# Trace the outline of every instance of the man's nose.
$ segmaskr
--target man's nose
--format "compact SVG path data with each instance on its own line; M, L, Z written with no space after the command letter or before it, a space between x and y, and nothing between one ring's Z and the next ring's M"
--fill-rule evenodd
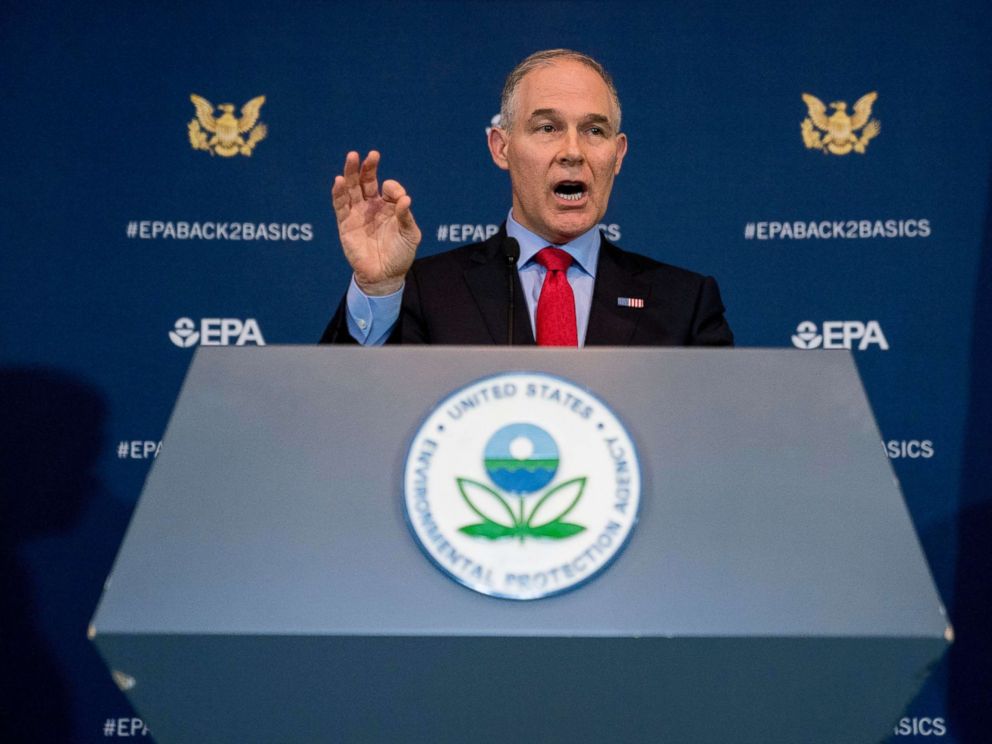
M564 165L572 165L581 163L584 159L580 141L579 132L575 129L569 128L562 139L558 155L558 161Z

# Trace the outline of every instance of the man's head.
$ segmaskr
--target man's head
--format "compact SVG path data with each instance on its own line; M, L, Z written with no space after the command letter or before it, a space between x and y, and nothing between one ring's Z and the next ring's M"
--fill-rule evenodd
M560 49L535 53L519 64L508 76L503 92L500 126L492 129L489 135L489 146L494 163L510 173L513 196L513 215L523 226L553 243L564 243L582 234L600 222L606 210L615 175L619 172L627 147L627 137L619 132L621 113L616 91L607 73L597 61L577 52Z

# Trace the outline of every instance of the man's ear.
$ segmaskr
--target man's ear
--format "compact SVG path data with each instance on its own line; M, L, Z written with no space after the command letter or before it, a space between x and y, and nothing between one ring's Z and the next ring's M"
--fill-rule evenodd
M488 145L493 161L500 169L509 170L509 164L507 156L508 138L507 132L501 128L497 127L492 127L488 135Z
M628 144L627 135L621 132L617 137L617 158L615 168L614 175L619 174L623 160L627 152Z

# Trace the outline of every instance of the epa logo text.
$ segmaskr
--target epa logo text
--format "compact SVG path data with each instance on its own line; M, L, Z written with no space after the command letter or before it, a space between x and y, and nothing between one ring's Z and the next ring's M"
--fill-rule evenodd
M798 324L796 332L791 338L793 346L802 349L855 349L862 351L875 344L880 350L889 350L889 344L878 321L872 320L864 322L855 320L837 321L823 321L821 331L813 321L803 321Z
M243 346L249 344L266 345L256 318L250 318L243 320L235 318L202 318L198 327L192 319L185 317L177 319L173 330L169 332L169 339L177 346L185 349L198 344L206 346Z

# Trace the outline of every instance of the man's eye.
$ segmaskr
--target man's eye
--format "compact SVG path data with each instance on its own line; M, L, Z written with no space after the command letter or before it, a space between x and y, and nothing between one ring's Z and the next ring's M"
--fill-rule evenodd
M588 131L592 134L597 136L601 136L605 135L605 131L599 127L591 127Z
M538 127L538 131L545 133L551 133L555 131L555 126L551 124L543 124Z

